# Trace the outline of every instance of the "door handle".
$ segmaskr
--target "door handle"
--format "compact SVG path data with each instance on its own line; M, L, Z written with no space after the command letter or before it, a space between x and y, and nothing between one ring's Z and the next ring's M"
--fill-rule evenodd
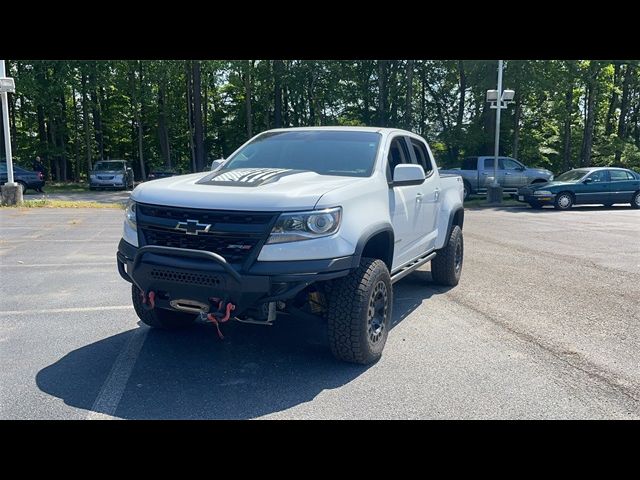
M511 173L507 172L505 172L505 175L511 175Z
M482 175L486 176L490 174L486 172L484 172L483 171Z
M436 201L438 201L439 197L440 189L438 188L437 187L434 191L434 196Z
M420 203L422 202L423 194L421 193L417 193L416 196L416 202Z

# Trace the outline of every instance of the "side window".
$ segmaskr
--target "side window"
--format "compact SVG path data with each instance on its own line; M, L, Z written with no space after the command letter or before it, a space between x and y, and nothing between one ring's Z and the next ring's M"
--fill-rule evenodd
M476 157L468 157L470 158L466 158L463 160L462 169L465 170L477 170L477 166L478 158Z
M611 182L622 181L626 181L630 179L627 172L622 170L609 170L609 171Z
M402 163L411 163L409 153L407 150L406 144L403 137L395 137L392 141L389 151L388 158L388 163L392 174L396 166Z
M605 170L601 170L594 172L587 178L591 178L593 183L602 183L607 182L609 181L608 172Z
M411 143L416 157L417 162L424 168L425 176L429 176L433 170L433 166L427 150L423 143L413 138L410 138Z
M494 158L485 158L484 161L484 170L489 170L489 169L493 170L494 166Z
M516 162L510 159L499 159L499 166L501 169L512 170L518 170L520 169L520 165Z

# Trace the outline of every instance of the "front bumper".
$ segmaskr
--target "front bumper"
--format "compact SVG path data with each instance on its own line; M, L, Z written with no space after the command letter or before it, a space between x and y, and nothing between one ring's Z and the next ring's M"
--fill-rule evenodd
M518 192L517 194L513 194L513 198L518 201L525 203L529 203L550 204L554 202L556 195L554 194L542 196L537 196L530 193L524 193Z
M246 273L227 263L221 256L205 251L180 248L150 246L138 248L121 239L117 255L118 270L123 279L134 284L144 292L155 291L155 305L160 308L173 309L171 302L187 300L210 306L214 304L213 298L223 299L236 305L235 315L239 315L245 310L263 303L290 299L313 283L347 275L352 267L353 256L319 260L275 262L255 262Z

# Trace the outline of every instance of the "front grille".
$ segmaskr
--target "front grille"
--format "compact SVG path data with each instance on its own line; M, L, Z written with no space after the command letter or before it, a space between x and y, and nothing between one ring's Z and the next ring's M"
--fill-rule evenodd
M264 225L270 223L274 216L274 213L252 212L241 212L215 211L191 209L186 209L171 207L152 206L148 205L138 205L137 210L144 215L158 218L169 219L180 221L191 219L196 219L202 223L213 224L217 223L232 224L241 224Z
M243 264L266 239L270 232L276 213L255 212L240 212L177 208L138 204L136 208L140 244L172 247L208 251L221 255L229 264ZM179 222L183 222L189 220L196 220L201 224L211 225L209 232L199 231L197 235L190 235L185 232L175 229Z

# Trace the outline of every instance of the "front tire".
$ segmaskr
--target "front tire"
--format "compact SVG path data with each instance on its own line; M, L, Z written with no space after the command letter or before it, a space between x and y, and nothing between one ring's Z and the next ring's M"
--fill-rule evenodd
M171 330L179 329L188 327L192 325L196 319L196 315L157 308L147 310L142 302L141 290L136 285L132 285L132 302L136 313L142 322L151 327L160 329Z
M464 188L463 193L463 201L467 201L471 194L471 188L470 184L466 181L463 181Z
M393 293L389 271L383 261L370 258L362 258L359 267L351 272L348 276L336 280L329 296L329 307L327 316L329 341L332 353L337 358L344 361L361 364L371 364L379 359L385 346L391 322Z
M438 250L436 256L431 262L431 269L432 277L435 283L446 286L456 286L459 282L461 274L463 261L464 249L462 230L458 225L454 225L447 243L442 249Z
M561 192L556 196L554 204L555 208L559 210L568 210L572 207L574 202L572 194L568 192Z
M640 191L639 191L634 194L634 195L631 202L631 207L636 209L640 209Z

